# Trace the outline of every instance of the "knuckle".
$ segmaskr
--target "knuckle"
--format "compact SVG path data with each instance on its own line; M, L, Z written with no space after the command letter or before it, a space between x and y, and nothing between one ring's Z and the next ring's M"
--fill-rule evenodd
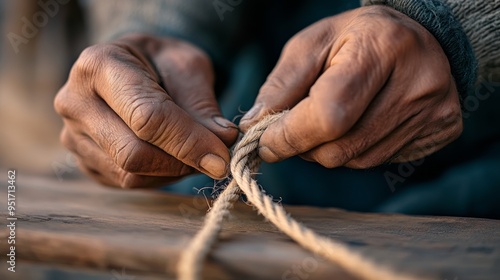
M452 96L452 100L446 105L448 113L447 111L448 118L449 118L455 121L453 122L458 122L462 120L462 109L459 101L459 97L457 92L452 90L449 94Z
M186 124L179 121L179 116L174 115L171 110L164 110L164 107L157 103L153 105L151 102L145 102L144 100L138 99L131 107L133 108L130 117L130 127L136 136L140 139L153 144L167 150L169 154L179 159L189 158L194 156L193 152L200 147L199 131L195 129L191 130L186 130ZM174 102L166 98L164 102Z
M353 150L339 142L340 143L330 143L330 146L322 152L319 155L316 159L318 163L327 168L333 168L344 165L345 163L350 161L356 154Z
M304 44L307 44L308 35L306 32L302 31L298 33L297 33L286 42L283 48L284 52L290 51L294 51L294 49L301 47L299 46L304 46Z
M118 149L115 149L115 154L113 157L117 166L129 173L137 173L142 170L143 162L143 158L147 158L147 156L143 155L140 148L142 144L139 141L135 140L124 139L124 140L120 142Z
M207 66L211 64L209 59L206 54L205 54L200 50L194 48L192 49L187 61L189 64L190 65L196 67L202 65Z
M318 25L323 25L326 23L323 21L319 21L318 23L314 24L307 28L299 32L289 39L286 43L284 47L284 51L290 51L295 52L295 50L302 48L307 48L312 45L323 37L319 35L323 33L318 31L326 30L323 28L317 28Z
M419 81L416 85L418 89L421 94L429 96L442 97L446 97L450 91L453 80L449 69L443 69L444 66L449 67L447 62L443 63L436 63L435 61L431 61L425 64L424 68L420 72L420 76ZM417 96L420 97L420 95Z
M146 186L145 178L142 176L131 173L124 173L123 177L122 175L121 177L120 184L119 184L121 188L126 189L134 189L144 187Z
M447 131L444 137L443 142L447 144L455 140L462 134L463 130L463 122L462 120L457 118L457 121L450 123L447 128Z
M63 117L70 118L79 112L78 108L82 108L81 101L82 98L86 99L93 92L94 82L100 69L107 69L102 65L107 65L112 53L115 53L119 50L117 46L107 44L105 45L96 45L88 47L82 52L77 60L72 67L69 76L67 83L59 90L54 100L54 108L57 113Z
M452 130L451 133L453 140L459 137L462 133L464 128L463 125L463 123L460 119L460 121L456 123L456 124L452 126Z
M297 139L301 139L295 134L294 135L294 131L286 129L281 130L282 134L282 138L284 142L284 144L288 146L291 151L294 155L299 154L304 151L304 143L301 141L297 141ZM276 150L274 153L278 156L280 156L280 154L276 154Z
M345 109L340 106L331 104L321 104L319 106L321 114L320 115L321 117L317 119L318 123L319 133L325 137L324 141L325 140L333 140L338 138L345 133L346 127L346 113Z
M166 159L160 159L156 153L144 147L145 144L139 140L135 140L131 141L123 141L124 144L118 149L117 149L114 157L114 163L123 171L131 174L142 175L155 174L160 171L163 175L174 176L180 176L188 173L192 168L172 158ZM183 153L189 154L189 151L180 151L179 153L185 154ZM181 148L185 150L188 146Z
M81 171L89 176L97 182L101 184L101 185L110 186L111 186L110 182L104 177L96 170L88 167L85 164L81 163L80 163L78 167Z
M260 88L258 96L262 96L266 95L270 93L280 92L285 89L286 89L286 84L287 84L280 75L271 75L266 81L264 85Z
M159 103L152 102L148 99L137 98L131 101L129 106L130 110L130 127L135 134L142 140L153 143L158 139L166 128L166 122L170 121L173 117L168 115L168 112L160 110L163 108ZM164 102L170 102L169 100Z
M356 156L356 152L351 148L347 145L345 145L341 142L340 142L336 144L337 148L336 150L337 154L336 155L337 159L340 163L342 165L354 158Z
M59 91L54 99L54 108L56 112L60 115L64 117L67 117L71 111L68 107L68 104L66 95L66 91L65 87L64 87L59 90Z
M329 169L334 168L340 166L338 160L330 156L326 157L322 157L316 160L318 163L324 167Z
M412 27L405 24L402 24L400 19L390 18L381 19L383 28L382 32L378 36L374 38L380 46L387 49L387 54L391 61L397 61L411 53L423 48L420 38L419 32Z
M81 86L83 83L89 86L93 85L94 80L99 79L110 79L110 74L113 77L122 73L120 71L116 71L116 67L120 61L126 61L126 58L129 53L123 45L109 43L107 44L102 44L90 46L83 50L70 71L69 80L70 85L74 85ZM99 77L100 73L104 76Z
M61 132L59 137L60 141L63 145L65 147L71 151L75 150L74 149L74 141L72 141L72 137L69 135L70 133L67 128L63 128L63 129Z
M203 73L207 73L211 72L212 66L211 62L208 56L201 50L191 45L186 43L179 46L179 48L169 56L170 63L173 64L175 70L180 73L183 73L187 76L193 76L197 73L201 72Z
M417 31L412 28L408 28L408 26L396 22L396 23L387 25L387 33L384 34L388 37L386 39L390 42L394 43L398 50L401 51L407 50L409 47L413 47L419 43L419 36Z
M404 149L400 151L398 155L394 155L394 156L390 158L388 162L395 163L399 163L412 162L417 161L424 158L425 157L430 154L430 151L419 147L414 148L410 147L411 148Z
M381 15L377 17L383 27L382 31L379 37L382 42L390 42L392 45L392 49L398 52L405 52L409 49L417 46L421 46L421 33L420 26L417 24L407 24L400 14L394 14L394 11L385 9L387 7L379 7L379 9L384 9L384 11L380 11ZM388 13L389 16L384 16Z
M92 77L98 70L100 65L106 57L112 47L109 45L94 45L84 49L75 63L72 68L70 74L70 80L75 80L88 79Z
M198 171L192 167L188 165L182 163L179 165L180 166L174 169L179 171L176 171L175 176L184 176L197 173Z
M65 119L74 119L78 115L80 111L81 103L76 95L72 93L67 85L64 85L59 91L55 97L53 103L53 105L55 112Z
M175 141L171 141L171 147L170 145L171 153L175 158L180 159L185 159L196 156L198 153L197 149L198 149L200 145L198 137L196 133L190 133L185 135L179 134L183 136L177 137ZM179 128L174 130L181 129Z
M356 158L346 163L346 166L353 169L368 169L376 166L377 164L378 166L377 162L371 159L360 159Z
M141 178L140 176L130 173L126 173L122 178L120 181L120 187L124 189L134 189L139 187L142 185Z
M85 163L80 160L78 160L78 167L82 172L86 174L94 180L99 183L103 185L103 186L116 187L118 186L118 184L110 178L104 174L100 172L94 168L87 165Z
M422 88L422 92L426 95L431 96L442 96L446 89L447 90L443 75L439 74L442 72L430 71L429 71L427 75L425 74L423 75L421 79L422 79L420 83L419 83Z
M456 105L447 106L441 110L438 111L436 120L435 121L445 127L450 127L454 129L452 130L457 130L460 134L463 128L463 124L461 108L459 104L454 104Z

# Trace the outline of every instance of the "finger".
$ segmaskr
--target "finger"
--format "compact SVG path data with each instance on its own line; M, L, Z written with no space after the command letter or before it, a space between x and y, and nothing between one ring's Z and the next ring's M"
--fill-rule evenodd
M399 151L398 156L392 159L392 162L405 162L417 160L433 153L439 150L459 137L463 130L463 125L462 114L458 99L458 95L454 83L453 83L447 94L446 99L451 99L451 101L444 101L442 106L436 108L432 121L425 126L425 130L420 137L411 143L405 146Z
M416 135L419 122L415 122L416 117L420 112L419 108L425 106L422 101L406 100L400 98L401 87L396 83L392 82L387 82L383 88L372 101L361 117L351 129L345 134L339 138L319 145L301 155L301 157L308 160L317 162L328 168L332 168L344 165L364 153L378 143L382 141L388 142L388 147L380 152L380 160L370 157L365 161L359 164L369 165L383 162L392 155L382 156L393 151L397 151L407 142L399 143L406 138ZM387 137L394 132L401 126L400 134L393 137ZM408 102L414 102L413 107L409 106Z
M108 176L104 176L102 173L91 167L84 165L79 157L75 155L75 156L77 160L77 165L80 171L84 172L83 173L102 185L112 187L119 187L119 184L114 181L109 177Z
M417 139L405 146L399 151L397 156L390 160L395 163L402 162L408 162L417 160L425 157L441 149L451 142L458 138L463 130L463 126L461 121L451 123L445 128L423 137Z
M76 133L71 133L69 128L64 128L61 134L61 140L66 147L75 154L79 166L82 171L104 185L125 188L150 188L162 186L179 180L182 176L177 177L163 176L149 176L134 174L126 171L117 166L109 156L103 152L97 144L93 140L86 136Z
M151 176L139 175L130 173L126 173L123 180L117 183L100 171L86 165L78 161L78 166L80 170L88 176L92 178L96 181L106 186L128 189L134 189L157 188L171 184L177 181L182 179L184 177L165 177Z
M457 123L455 118L437 118L426 126L421 126L421 123L426 121L429 117L423 114L419 114L406 122L388 136L362 154L352 160L346 164L347 167L356 168L367 168L372 167L389 162L404 162L418 160L442 148L455 139L460 135L462 129L461 122ZM434 129L439 126L439 130Z
M82 163L86 160L91 156L97 153L91 150L95 149L100 150L100 148L92 141L87 141L88 137L82 141L75 140L74 133L69 133L70 129L65 125L62 130L60 136L60 141L68 150L72 152L76 160L77 165L81 171L95 180L100 183L107 186L118 186L118 184L112 179L113 177L114 170L106 170L107 177L105 176L94 167L90 166L86 166ZM92 158L91 162L95 162L95 160L99 160L100 163L102 159L103 160L108 160L99 156L97 158L95 157ZM112 166L114 164L111 162Z
M407 143L412 141L418 133L418 121L410 119L399 127L393 130L385 129L386 132L374 137L370 136L369 132L356 129L337 140L323 144L307 152L303 156L328 168L332 168L342 166L346 166L351 168L362 169L370 168L387 162ZM363 136L371 138L364 142Z
M202 124L216 135L228 146L234 144L238 135L238 129L236 125L223 117L217 102L214 92L214 79L212 66L208 58L199 50L187 44L182 44L159 53L154 58L160 77L167 92L177 105L198 122Z
M254 105L244 116L240 122L240 128L245 131L269 113L273 113L294 107L297 103L305 97L324 66L325 62L331 48L326 48L323 42L329 39L331 33L321 32L324 28L318 28L318 23L299 33L290 40L283 49L281 56L275 67L260 90Z
M115 164L111 158L104 154L99 146L88 137L84 137L83 135L79 135L66 126L65 126L61 133L60 139L63 145L74 154L77 159L77 162L80 169L89 176L104 185L119 187L119 178L123 172Z
M72 71L72 75L100 77L91 81L91 87L117 114L131 129L137 137L154 145L186 164L195 168L214 178L222 178L226 176L228 171L229 152L227 148L219 138L202 125L196 122L183 110L177 106L158 83L157 77L144 66L143 62L122 48L114 46L108 46L94 51L88 49L78 67ZM116 150L109 153L117 153Z
M349 131L363 114L375 96L382 88L390 76L393 65L386 61L382 61L372 56L370 49L354 55L353 50L359 50L356 44L350 44L346 43L343 47L334 57L331 62L331 66L322 74L311 88L309 96L296 105L290 112L268 127L260 139L260 147L259 154L265 161L273 162L306 152L321 144L329 142L339 138Z
M139 175L162 176L183 176L191 173L190 168L180 161L153 145L138 138L115 112L110 109L101 99L84 102L89 105L86 109L85 113L87 117L75 119L65 119L66 126L74 129L67 128L62 135L69 139L75 137L70 135L79 134L85 134L92 139L101 150L107 154L106 161L113 161L113 164L127 172ZM80 147L84 150L86 141L76 142L76 148ZM72 142L66 142L66 147L71 148ZM59 98L64 98L65 93L61 92ZM89 160L93 162L95 160L91 158ZM62 141L67 140L62 137ZM111 163L107 162L106 164L111 165ZM71 134L67 131L73 131ZM78 154L82 154L81 150Z

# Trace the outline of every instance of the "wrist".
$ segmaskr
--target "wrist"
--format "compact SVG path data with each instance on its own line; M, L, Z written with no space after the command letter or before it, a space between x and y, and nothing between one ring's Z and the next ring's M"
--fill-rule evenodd
M462 99L474 90L474 86L477 74L477 62L470 42L458 20L456 19L451 10L443 1L437 0L424 0L420 1L406 0L363 0L363 5L371 5L376 4L389 6L413 19L423 26L437 39L448 58L453 76L459 93Z

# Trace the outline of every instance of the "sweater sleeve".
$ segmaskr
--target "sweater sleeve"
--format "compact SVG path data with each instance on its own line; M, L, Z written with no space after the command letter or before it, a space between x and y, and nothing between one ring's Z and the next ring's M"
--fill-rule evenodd
M218 1L196 0L150 0L146 1L136 0L89 0L82 3L86 11L91 41L95 43L111 40L127 33L140 32L152 34L158 36L172 36L186 40L205 50L215 60L220 60L226 55L231 43L235 40L237 30L246 1Z
M462 97L472 92L477 78L477 71L481 74L489 72L493 69L498 70L500 66L500 1L496 0L378 0L362 0L363 5L381 4L390 6L412 18L421 24L434 35L441 45L449 60L452 72Z

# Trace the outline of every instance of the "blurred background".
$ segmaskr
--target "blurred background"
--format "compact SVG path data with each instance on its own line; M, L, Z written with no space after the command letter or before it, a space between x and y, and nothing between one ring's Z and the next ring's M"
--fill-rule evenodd
M7 168L15 168L25 173L54 175L66 168L66 176L76 176L78 173L68 153L59 143L58 138L63 123L53 110L53 99L57 91L64 83L72 63L88 42L82 11L78 1L71 1L57 6L54 13L48 13L34 0L20 0L18 1L0 1L0 28L2 32L0 51L0 166Z

